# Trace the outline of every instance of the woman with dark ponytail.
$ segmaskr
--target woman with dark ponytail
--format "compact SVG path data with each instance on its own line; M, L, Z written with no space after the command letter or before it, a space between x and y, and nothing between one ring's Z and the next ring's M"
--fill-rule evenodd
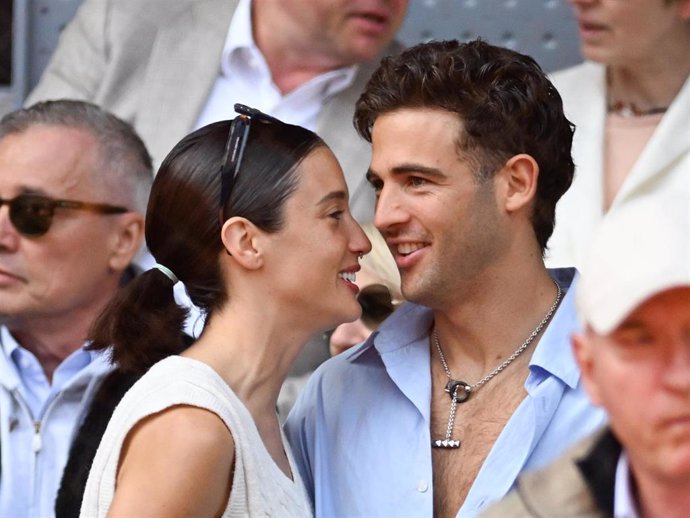
M275 408L280 387L296 355L311 336L358 317L360 311L354 279L359 257L371 249L367 238L349 213L347 187L337 161L321 139L308 130L283 123L250 108L237 105L238 118L205 126L181 140L162 163L153 185L146 218L146 242L158 265L130 283L94 324L91 347L110 350L121 371L144 374L122 399L104 434L90 472L81 509L81 517L130 516L163 517L267 516L292 518L312 516L311 506L281 431ZM182 281L192 302L206 314L206 324L200 338L188 348L182 338L186 311L175 303L172 286Z

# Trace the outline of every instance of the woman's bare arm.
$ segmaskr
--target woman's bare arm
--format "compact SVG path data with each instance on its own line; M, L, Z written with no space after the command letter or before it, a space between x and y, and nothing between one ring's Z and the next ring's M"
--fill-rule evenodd
M108 514L108 518L120 518L136 516L156 518L220 517L225 509L232 484L234 453L234 442L231 434L223 422L216 414L201 408L189 406L176 406L142 420L130 432L123 446L117 478L114 498Z

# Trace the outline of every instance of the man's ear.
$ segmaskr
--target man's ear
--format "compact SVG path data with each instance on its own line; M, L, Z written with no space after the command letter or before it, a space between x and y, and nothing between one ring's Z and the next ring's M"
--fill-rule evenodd
M571 343L574 355L581 372L581 380L588 395L593 404L601 407L601 399L599 389L593 374L593 347L596 345L592 343L592 337L585 334L577 333L571 337Z
M113 237L109 262L109 267L118 272L123 271L128 267L138 252L142 245L144 240L144 216L137 212L129 212L114 216L117 220Z
M503 197L503 206L507 212L515 212L531 204L536 194L539 171L539 167L534 158L526 154L519 154L510 158L503 167L497 174L503 185L502 193Z
M259 229L251 222L245 218L239 217L233 217L224 222L220 236L227 252L231 256L244 267L248 269L253 270L260 268L264 262L262 240L263 232Z

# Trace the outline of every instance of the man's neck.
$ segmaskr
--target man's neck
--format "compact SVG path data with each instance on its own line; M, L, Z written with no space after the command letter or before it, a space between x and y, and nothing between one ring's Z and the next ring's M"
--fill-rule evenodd
M528 270L514 269L506 275L497 275L478 284L471 294L451 307L435 310L435 327L450 366L463 364L467 369L472 364L480 378L495 366L498 359L505 359L528 337L545 316L555 301L557 289L540 259Z
M662 481L643 477L636 477L637 484L638 504L638 510L640 514L640 518L686 518L690 507L690 479L686 478L683 482L671 483L667 480Z
M48 379L51 380L56 369L73 352L83 346L90 326L100 311L101 307L69 312L68 316L63 315L50 317L15 319L7 323L7 328L17 342L24 348L34 354L41 365Z
M292 20L276 11L275 7L256 2L252 6L252 26L254 41L264 57L270 70L273 81L282 94L286 94L319 75L349 65L335 60L334 56L327 56L320 52L304 38L299 37L303 32L298 21ZM281 30L274 29L281 26Z

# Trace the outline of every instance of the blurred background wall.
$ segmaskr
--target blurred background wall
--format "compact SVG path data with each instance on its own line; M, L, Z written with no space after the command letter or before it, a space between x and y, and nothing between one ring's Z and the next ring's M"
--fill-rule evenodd
M581 62L576 25L567 0L410 0L409 14L398 38L407 45L432 39L452 39L468 40L480 36L492 43L505 46L533 56L545 70L551 71ZM73 16L82 0L0 0L0 115L19 107L28 93L38 80L56 45L60 32Z

